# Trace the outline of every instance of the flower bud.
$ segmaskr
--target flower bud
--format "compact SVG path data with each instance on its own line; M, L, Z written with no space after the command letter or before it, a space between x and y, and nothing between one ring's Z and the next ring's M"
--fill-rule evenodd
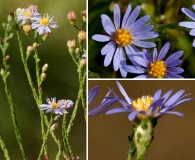
M86 10L83 10L81 13L82 19L83 17L83 22L86 22L86 13L87 15Z
M48 64L47 63L43 65L42 69L42 73L46 72L48 68Z
M33 43L33 47L34 49L38 47L38 44L37 43Z
M76 16L77 17L75 12L74 11L70 11L69 13L68 11L67 18L68 20L72 22L74 22L76 20Z
M28 46L27 48L27 52L31 53L31 52L34 50L32 46Z
M30 24L27 24L23 25L23 28L24 32L29 33L31 30L32 29Z
M81 42L82 41L86 40L86 32L82 30L80 32L79 30L78 37Z
M10 12L7 18L8 22L12 22L14 17L14 13L12 12L11 14Z
M41 73L41 81L44 81L46 79L47 75L45 73Z
M4 69L1 68L0 73L2 75L4 75L5 71L4 73Z
M76 54L79 54L80 53L80 49L78 48L76 48L75 51Z
M75 48L75 40L69 40L67 43L68 48Z
M73 54L74 52L75 44L75 40L69 40L67 43L68 49L70 54Z
M43 41L45 41L50 37L51 33L46 33L48 34L44 34L44 36L42 38Z
M78 38L81 40L86 40L86 32L82 30L78 33Z
M58 123L55 123L51 126L50 131L53 131L59 127Z
M82 67L86 66L86 59L81 59L80 62L80 64Z
M6 55L5 59L6 61L11 58L10 57L9 55L8 55Z

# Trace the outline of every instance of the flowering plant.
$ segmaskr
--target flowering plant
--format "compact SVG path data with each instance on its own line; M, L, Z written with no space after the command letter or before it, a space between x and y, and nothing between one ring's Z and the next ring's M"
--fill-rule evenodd
M173 0L165 2L151 0L147 2L143 0L137 1L132 1L128 3L121 0L115 2L98 2L98 0L89 4L89 26L94 25L89 31L89 72L88 77L91 78L138 78L142 79L149 78L188 78L193 78L195 75L192 70L193 64L188 61L195 58L189 53L192 53L194 49L195 43L192 44L191 39L185 32L188 30L184 28L191 28L190 35L194 37L194 18L195 12L187 8L191 7L195 8L192 0L187 5L185 2ZM155 72L151 72L151 68L149 64L152 63L155 67L157 61L163 61L162 67L157 67ZM98 12L94 12L94 9L99 7L102 9ZM160 56L166 56L170 56L167 60ZM93 19L100 19L94 23ZM177 59L173 58L178 54ZM158 52L160 57L156 57ZM190 21L186 20L190 18ZM170 65L169 62L173 62ZM139 76L136 74L142 74ZM176 62L172 64L175 60Z
M147 94L138 98L132 99L133 95L130 96L127 91L122 85L124 81L120 82L116 82L118 90L114 90L113 88L108 88L108 93L104 96L103 101L96 103L95 107L89 110L89 117L93 117L102 114L111 115L109 114L127 113L127 119L132 123L132 127L131 134L129 137L129 145L128 160L132 160L136 152L137 153L136 160L140 160L144 159L145 154L151 143L154 138L155 133L154 132L156 126L159 119L165 115L170 114L180 116L184 116L182 112L173 111L176 107L183 103L193 100L194 99L188 96L191 94L185 94L185 90L180 90L173 94L173 90L170 90L162 94L163 90L159 88L153 95ZM90 104L97 99L98 95L100 89L105 89L99 86L95 86L89 91L88 100ZM131 86L127 88L133 88L133 82L129 81L125 81L126 86ZM135 83L142 85L142 83L149 84L150 82L139 81ZM118 122L113 125L122 125L118 117ZM138 94L142 89L139 90L134 90L130 93L135 93L138 91ZM116 133L112 131L112 134L120 134L121 130ZM145 86L144 90L145 92L149 89ZM169 82L163 82L164 83L169 85ZM106 83L110 81L105 81L105 85L109 83ZM96 129L98 127L96 123ZM99 83L96 81L97 85ZM90 130L90 124L89 127Z
M15 135L22 158L17 158L16 153L7 149L6 145L7 141L0 137L0 145L6 160L9 160L14 154L14 159L23 159L25 160L30 159L30 156L25 145L25 139L19 123L18 117L17 106L14 101L14 94L11 94L11 86L9 85L10 79L14 78L10 74L14 75L14 71L10 70L10 65L8 65L10 57L8 47L12 48L12 41L8 42L14 35L15 32L17 39L13 39L18 43L19 49L14 52L20 53L21 64L18 68L24 68L26 78L28 83L27 87L30 87L30 93L34 97L32 102L36 112L40 117L35 116L39 119L39 131L36 135L41 139L40 146L36 149L30 148L34 150L32 158L40 160L41 159L58 159L75 160L79 159L78 153L72 150L72 142L70 142L70 137L73 125L77 119L77 114L81 105L84 115L81 119L85 122L86 118L85 82L86 74L86 62L85 58L86 52L85 42L86 38L84 34L86 21L86 13L79 16L81 20L81 24L77 23L74 24L78 29L82 31L81 35L78 35L79 41L79 47L76 55L74 47L68 47L67 54L69 50L70 54L66 57L72 58L72 63L62 65L66 68L70 66L72 73L77 76L76 71L72 64L76 63L79 79L73 83L71 78L66 81L66 87L70 87L69 91L66 89L66 94L58 90L55 94L56 97L50 98L46 98L46 104L44 96L50 97L48 91L44 93L46 86L44 83L51 76L48 76L50 72L48 68L50 63L42 63L48 60L43 58L40 53L53 37L55 34L59 26L59 22L55 21L56 18L47 13L43 15L39 13L39 8L35 5L31 5L26 8L18 8L13 14L9 14L6 23L3 23L4 35L0 41L0 46L2 53L1 75L3 82L4 88L10 109L11 116ZM58 79L63 81L63 75L69 75L69 73L61 73ZM55 47L55 52L58 47L57 43L52 43L50 45ZM23 99L24 104L26 97L21 94ZM71 25L67 23L67 31ZM77 95L73 92L69 92L75 89ZM55 152L51 151L56 147ZM64 98L59 98L55 98L61 96ZM33 128L31 128L31 132L33 133ZM52 83L56 86L59 84ZM25 84L25 80L21 82ZM35 123L30 123L35 125L38 121ZM49 145L52 141L52 146ZM47 57L52 56L48 54ZM1 160L3 157L0 156Z

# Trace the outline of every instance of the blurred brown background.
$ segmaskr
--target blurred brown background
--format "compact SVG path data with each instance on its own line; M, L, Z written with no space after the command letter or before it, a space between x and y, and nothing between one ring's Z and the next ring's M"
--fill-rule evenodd
M193 160L195 151L195 106L194 101L189 101L182 104L175 108L174 110L184 113L186 115L184 117L180 117L173 115L167 115L159 119L154 134L154 139L149 148L144 159L145 160ZM100 115L95 117L89 118L88 135L88 149L89 160L126 160L128 151L128 141L127 136L131 134L132 130L130 121L128 121L127 113L117 113L119 114L107 115ZM147 80L143 81L137 80L122 80L124 81L119 81L123 86L130 97L133 99L141 97L143 95L153 95L158 89L162 89L162 95L169 90L173 89L173 94L179 90L184 89L187 91L184 93L191 93L191 97L195 97L195 81L191 80ZM104 80L94 81L88 81L89 86L89 90L95 86L100 86L100 91L97 98L91 106L92 108L100 103L103 98L108 91L107 87L113 88L117 94L122 96L118 90L115 80Z

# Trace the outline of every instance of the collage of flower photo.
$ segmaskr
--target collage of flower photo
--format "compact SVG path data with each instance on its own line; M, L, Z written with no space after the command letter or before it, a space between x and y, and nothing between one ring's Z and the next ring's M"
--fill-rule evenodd
M68 1L60 0L56 1L50 0L15 1L14 0L0 1L0 84L0 160L165 160L194 160L195 147L195 41L195 0L74 0Z

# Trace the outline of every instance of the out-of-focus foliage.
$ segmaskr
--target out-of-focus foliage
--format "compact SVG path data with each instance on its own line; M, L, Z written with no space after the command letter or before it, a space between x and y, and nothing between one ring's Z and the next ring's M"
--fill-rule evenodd
M181 12L181 8L184 7L188 8L193 11L192 6L195 2L194 0L185 1L183 0L180 1L176 0L123 0L114 1L110 0L95 0L89 3L89 47L88 45L89 53L89 71L98 73L102 78L112 78L116 77L121 78L120 71L115 72L113 68L113 62L107 67L103 67L104 56L100 54L101 48L107 43L102 43L94 41L91 37L95 34L106 34L103 28L101 23L101 19L100 15L105 14L109 16L113 21L113 11L114 3L118 3L120 7L123 17L128 4L131 4L134 9L138 5L142 6L141 12L139 16L141 17L148 14L152 17L149 22L155 26L153 29L159 33L159 37L151 41L156 43L158 51L167 41L171 41L171 48L169 51L170 54L176 51L181 50L185 51L182 57L183 62L181 66L184 70L184 73L180 74L185 78L195 78L195 54L194 56L195 49L192 47L193 37L189 35L190 29L186 29L182 27L178 26L178 22L190 20L185 14ZM128 74L128 78L132 78L136 76L132 74Z
M57 97L57 99L70 99L76 102L76 98L78 90L78 77L75 65L68 52L67 43L68 40L73 39L77 40L78 31L68 22L66 14L73 9L77 15L77 23L82 25L82 19L80 15L81 11L86 9L86 2L74 0L70 1L58 0L60 1L36 0L28 1L22 0L18 1L9 0L5 1L0 1L0 24L7 20L8 13L13 12L18 8L26 8L30 5L37 5L41 14L48 13L53 16L59 27L52 30L52 35L39 49L39 56L41 60L41 66L47 62L49 66L47 73L47 77L43 85L43 103L46 103L45 98L48 97ZM21 134L23 141L24 147L30 160L33 160L37 158L42 142L40 126L40 119L39 112L34 100L22 65L16 36L10 41L10 46L8 50L10 57L8 64L10 64L10 71L9 84L16 110L17 117ZM10 154L11 159L19 160L21 157L15 137L9 109L3 87L4 87L1 79L0 82L0 134L4 141ZM72 144L72 148L81 159L85 159L86 155L86 126L81 105L80 107L70 135L70 140ZM51 138L48 145L51 149L49 151L50 159L54 159L57 151L56 145ZM32 75L35 75L35 64L30 62L34 60L32 55L29 60L29 66ZM31 43L26 37L25 45L31 45ZM0 159L4 159L2 151L0 149ZM3 33L2 27L0 25L0 37ZM73 108L68 111L72 112ZM37 78L31 77L35 80Z

